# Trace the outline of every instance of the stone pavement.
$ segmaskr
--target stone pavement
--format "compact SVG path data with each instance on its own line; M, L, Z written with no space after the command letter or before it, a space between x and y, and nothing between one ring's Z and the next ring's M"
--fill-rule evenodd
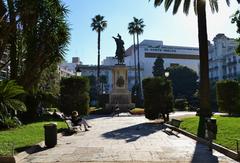
M92 126L91 130L86 132L82 132L69 136L62 136L58 139L58 143L56 147L48 149L44 148L37 152L29 155L25 158L17 162L36 163L42 163L59 162L63 163L82 162L158 162L198 162L200 163L235 162L235 161L220 153L215 150L211 153L205 145L196 142L196 141L181 134L175 135L168 132L164 132L163 127L159 124L155 123L144 118L144 116L135 116L121 115L118 117L97 117L87 120Z

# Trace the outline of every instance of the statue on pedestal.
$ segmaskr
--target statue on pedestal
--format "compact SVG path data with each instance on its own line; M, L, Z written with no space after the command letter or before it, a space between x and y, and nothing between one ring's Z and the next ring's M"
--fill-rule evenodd
M123 64L124 62L125 53L124 42L121 38L121 37L118 33L117 37L119 38L113 37L111 37L115 40L117 47L116 51L116 55L115 57L117 58L118 62L118 64Z

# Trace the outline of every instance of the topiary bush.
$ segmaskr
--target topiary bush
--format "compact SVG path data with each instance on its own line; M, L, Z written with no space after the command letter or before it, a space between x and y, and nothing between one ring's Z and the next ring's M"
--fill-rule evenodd
M88 78L84 77L79 77L75 76L70 78L65 78L61 80L60 87L61 85L60 92L60 110L66 114L68 115L72 114L70 113L75 110L78 111L80 115L87 115L89 111L89 99L90 101L89 95L90 85L89 87L89 82Z
M172 90L171 81L165 79L160 77L157 77L153 78L147 78L143 80L143 87L144 99L145 117L152 120L159 118L160 114L161 115L163 116L164 120L167 120L168 118L165 119L165 114L168 117L168 114L173 111L173 95Z
M174 104L174 108L179 111L187 111L188 109L188 101L185 99L176 99Z
M226 112L230 114L228 115L235 114L239 114L240 112L240 100L239 102L240 97L240 93L239 84L237 81L229 80L225 80L217 82L217 91L216 89L217 95L217 102L219 109L222 112Z
M100 96L99 94L98 103L99 101L98 106L104 108L105 108L105 104L109 103L109 94L101 94Z

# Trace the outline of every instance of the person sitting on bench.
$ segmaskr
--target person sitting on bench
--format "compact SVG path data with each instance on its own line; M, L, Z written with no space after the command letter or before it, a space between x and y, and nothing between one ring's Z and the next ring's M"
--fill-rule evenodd
M79 124L79 126L83 125L85 129L85 131L89 131L88 127L89 129L91 126L87 123L85 119L84 119L79 116L77 111L73 111L71 116L71 120L74 126L78 126Z

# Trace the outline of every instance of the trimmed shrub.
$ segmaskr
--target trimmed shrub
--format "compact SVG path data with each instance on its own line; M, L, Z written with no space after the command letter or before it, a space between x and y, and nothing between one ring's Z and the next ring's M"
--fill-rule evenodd
M68 115L72 113L71 112L75 110L79 112L80 115L86 115L88 114L89 106L89 99L90 101L89 94L90 87L89 84L89 80L85 77L80 77L74 76L74 77L62 79L61 81L60 96L60 110L64 113Z
M230 114L228 115L235 114L239 114L240 112L240 108L239 110L240 104L240 100L239 102L240 96L240 92L239 85L237 81L229 80L225 80L217 82L217 102L219 109L222 112L226 112Z
M104 108L105 108L105 104L109 103L109 94L101 94L101 96L100 94L98 99L99 101L98 106Z
M168 115L173 109L173 95L172 90L171 81L165 79L160 77L156 77L154 78L147 78L143 80L143 87L144 99L145 117L152 120L155 119L159 118L159 117L161 113L164 118L166 113Z
M188 109L188 101L185 99L176 99L174 105L175 109L179 111L187 111Z

